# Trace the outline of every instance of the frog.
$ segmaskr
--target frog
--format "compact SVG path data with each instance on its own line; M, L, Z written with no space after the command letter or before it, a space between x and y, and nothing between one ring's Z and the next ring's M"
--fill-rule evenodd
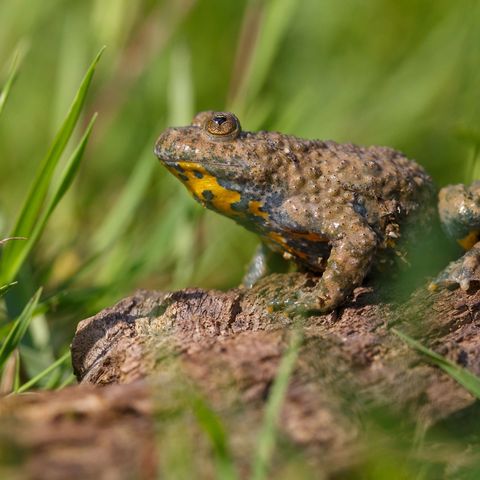
M300 292L293 298L285 299L275 306L289 312L312 313L327 313L344 304L356 287L360 286L373 267L389 268L389 258L402 258L407 254L403 246L409 239L408 226L421 224L426 227L439 216L447 231L468 253L450 266L429 284L432 290L443 287L468 289L478 273L480 261L480 181L468 186L458 185L443 187L437 196L437 189L431 177L421 165L393 148L380 146L360 146L350 143L307 139L272 131L244 131L235 113L218 111L205 111L197 114L189 126L167 128L156 141L154 152L163 165L178 179L201 205L231 219L259 236L261 241L242 284L248 288L268 273L268 255L277 255L320 278L312 292Z

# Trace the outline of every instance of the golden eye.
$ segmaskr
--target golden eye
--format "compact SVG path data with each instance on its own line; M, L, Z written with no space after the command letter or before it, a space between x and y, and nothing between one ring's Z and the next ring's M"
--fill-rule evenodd
M236 116L231 113L215 112L206 122L206 130L208 135L215 140L230 140L235 138L239 134L241 129L239 121Z

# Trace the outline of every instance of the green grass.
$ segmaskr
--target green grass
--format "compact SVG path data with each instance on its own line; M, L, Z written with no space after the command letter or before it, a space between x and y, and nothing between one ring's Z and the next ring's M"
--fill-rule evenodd
M193 394L192 402L192 409L198 422L210 441L216 461L216 471L218 478L229 480L234 480L238 478L230 448L227 434L220 418L209 406L205 400L197 395Z
M256 454L252 462L252 480L262 480L268 477L268 472L271 465L271 461L277 439L277 423L284 400L291 376L293 372L303 338L300 328L293 331L289 346L286 350L279 365L277 374L270 390L268 400L265 407L264 420L259 432Z
M13 306L7 299L18 283L16 280L23 265L40 238L52 214L70 187L78 170L96 115L93 116L77 146L76 146L58 175L58 180L54 182L54 174L80 116L95 68L103 51L103 48L90 66L78 90L68 113L57 133L50 148L40 164L24 203L9 237L1 242L2 249L0 260L0 294L7 297L6 307L7 317L12 317L23 301L14 297ZM20 356L14 356L16 351L21 348L21 343L33 318L35 310L40 299L41 287L27 304L18 318L12 324L1 343L0 352L0 373L10 357L15 358L17 377L20 371ZM47 366L19 388L20 378L15 378L12 388L20 392L26 390L40 381L62 363L64 359ZM17 71L15 61L4 88L0 108L4 105ZM49 329L40 318L37 323L44 330Z
M228 220L202 210L155 160L152 151L156 136L168 125L187 124L195 112L205 109L235 109L245 129L272 129L305 136L368 144L384 144L400 149L426 167L439 185L479 178L480 110L477 103L480 80L480 5L474 0L404 0L343 1L283 0L220 2L213 0L141 0L137 2L6 0L0 1L0 298L0 341L5 363L13 362L17 372L10 389L56 388L73 381L66 353L77 322L138 288L170 289L191 286L226 288L238 284L257 239ZM282 367L272 392L253 465L258 479L267 475L272 452L278 447L275 423L289 376ZM218 469L228 468L228 432L222 431L220 419L204 405L196 412L214 446ZM372 472L392 469L396 459L376 465L373 459ZM459 372L452 366L446 372L455 377ZM98 66L101 46L108 45ZM290 350L283 362L292 362Z
M36 308L38 304L41 293L41 288L28 303L17 319L13 321L11 326L2 343L0 349L0 370L1 372L5 364L16 348L18 348L21 341L26 332L29 325L33 317Z
M20 55L19 50L15 51L13 59L7 79L2 88L0 92L0 116L2 113L4 108L11 89L13 85L16 78L19 65L20 61Z
M67 361L71 361L71 355L69 350L54 362L34 377L29 380L20 386L14 389L14 393L22 393L27 391L31 389L43 379L56 369ZM70 383L72 379L69 377L67 377L68 383ZM65 386L64 382L60 386Z
M49 150L41 162L28 193L23 207L20 212L10 235L11 238L25 238L26 242L10 242L6 244L2 253L0 268L0 283L10 283L15 279L23 263L38 240L54 210L70 186L77 170L96 116L93 117L82 138L67 162L62 172L61 177L54 189L49 200L45 200L53 182L53 176L80 116L93 75L96 66L104 49L102 49L89 68L82 82L66 117L57 133Z
M473 395L480 400L480 378L469 371L450 361L428 348L427 348L418 341L410 337L404 333L394 328L390 330L408 345L420 353L430 362L443 370Z

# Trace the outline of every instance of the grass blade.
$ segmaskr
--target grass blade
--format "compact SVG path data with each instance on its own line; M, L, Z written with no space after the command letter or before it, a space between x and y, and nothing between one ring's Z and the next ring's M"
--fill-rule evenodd
M20 366L21 366L19 350L17 350L19 349L15 350L15 361L16 359L15 368L15 373L13 387L13 391L16 391L19 387L20 386L21 370Z
M396 329L392 327L391 331L407 344L407 345L416 350L427 358L429 361L443 370L478 399L480 399L480 378L469 371L461 367L422 345L421 343Z
M56 190L46 210L46 214L47 220L63 196L69 188L76 174L90 135L98 114L94 114L91 119L87 127L83 136L67 162Z
M14 83L17 76L18 70L21 60L22 55L18 48L14 55L11 67L10 68L10 72L8 76L4 86L0 92L0 116L2 113L11 89Z
M62 383L55 387L55 390L61 390L66 387L75 383L77 380L76 376L72 373L71 373L64 379Z
M279 48L281 42L291 21L295 9L298 4L295 0L270 0L265 5L262 17L262 23L258 31L258 36L248 64L242 75L241 83L232 102L232 110L238 112L240 116L256 98L266 79Z
M217 467L217 478L228 480L233 480L237 478L235 468L229 447L227 438L222 424L219 418L211 408L207 405L203 399L199 397L195 397L193 401L193 410L199 423L210 439L215 454Z
M71 105L70 109L64 121L56 135L48 152L42 161L11 235L13 237L30 237L35 226L35 222L43 206L54 171L78 121L96 66L105 48L102 48L87 71ZM14 270L11 263L16 262L15 258L18 254L21 247L17 244L9 244L5 249L2 261L1 276L4 284L13 279L12 275Z
M10 237L0 240L0 246L1 246L7 242L13 240L26 240L26 238L24 237Z
M96 252L100 252L112 246L115 241L122 236L128 228L135 216L139 205L144 196L149 184L153 170L158 167L157 163L152 160L151 145L149 144L147 149L141 156L141 158L133 170L127 183L118 199L101 226L97 231L93 239L94 248Z
M18 282L15 281L5 285L1 286L0 287L0 298L1 298L8 292L10 288L18 283Z
M303 338L302 334L299 330L293 331L291 342L280 363L276 377L272 386L269 398L265 410L263 425L260 432L255 456L252 468L252 480L260 480L266 478L270 459L275 445L276 437L276 425L287 389L290 378L294 368Z
M38 240L54 210L70 186L74 178L77 171L84 152L96 118L94 114L82 138L68 160L58 185L49 203L34 226L27 241L21 244L15 255L10 258L8 263L3 265L3 278L10 280L14 279L26 258Z
M40 288L33 297L32 297L19 316L14 322L0 349L0 369L1 369L13 351L17 348L25 333L33 317L34 312L37 306L42 291Z
M61 365L68 359L70 359L70 351L68 351L54 362L37 375L25 383L17 389L15 393L23 393L31 388L46 376L48 375Z

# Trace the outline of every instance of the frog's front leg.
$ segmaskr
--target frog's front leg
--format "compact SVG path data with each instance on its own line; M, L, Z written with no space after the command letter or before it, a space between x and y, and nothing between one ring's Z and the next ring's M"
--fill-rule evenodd
M356 225L351 232L345 233L331 242L332 248L323 274L314 291L309 294L301 294L294 302L293 306L295 311L306 312L314 311L321 312L331 311L342 303L355 287L359 286L370 269L376 249L377 243L376 235L368 225Z

